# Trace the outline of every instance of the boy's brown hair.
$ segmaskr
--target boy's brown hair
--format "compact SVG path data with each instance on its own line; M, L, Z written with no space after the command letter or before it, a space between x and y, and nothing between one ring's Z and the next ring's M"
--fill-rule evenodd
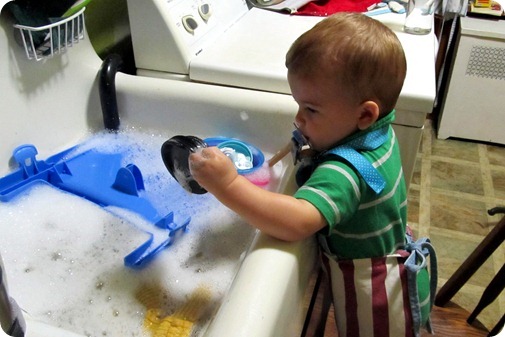
M321 21L310 30L301 35L293 44L286 55L286 66L291 73L303 76L330 76L334 78L338 89L346 91L347 97L358 104L368 100L378 102L381 116L391 111L395 106L403 85L406 73L406 61L403 49L400 42L394 32L378 21L359 13L337 13Z

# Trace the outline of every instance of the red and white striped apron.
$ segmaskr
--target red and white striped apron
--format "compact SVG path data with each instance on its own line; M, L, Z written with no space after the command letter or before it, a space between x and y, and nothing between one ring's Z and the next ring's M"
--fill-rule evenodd
M393 254L383 257L346 260L336 260L327 253L323 253L323 263L330 278L335 312L335 316L340 337L412 337L418 335L421 322L420 308L424 305L431 307L434 299L434 290L437 284L432 282L430 291L421 298L417 291L416 276L418 272L427 272L425 262L418 264L410 281L414 283L409 291L408 268L405 264L407 260L417 260L422 250L413 251L400 250ZM430 276L436 280L436 258L434 262L435 271ZM426 327L430 330L428 321ZM434 251L431 255L433 261Z

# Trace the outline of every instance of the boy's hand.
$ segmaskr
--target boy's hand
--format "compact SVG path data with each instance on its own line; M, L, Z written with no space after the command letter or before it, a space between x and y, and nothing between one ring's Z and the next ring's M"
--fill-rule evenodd
M238 175L237 169L231 160L220 150L216 147L208 147L191 154L189 157L189 163L190 171L194 179L204 188L211 193L224 190L229 186Z

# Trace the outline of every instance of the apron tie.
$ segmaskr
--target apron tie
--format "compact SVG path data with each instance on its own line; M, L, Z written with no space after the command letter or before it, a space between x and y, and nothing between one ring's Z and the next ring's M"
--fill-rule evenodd
M409 299L412 313L414 332L418 337L421 324L421 311L418 291L417 286L417 275L420 270L427 267L427 257L430 256L430 313L433 306L436 293L438 275L437 274L437 260L435 251L428 238L422 238L414 242L415 241L411 241L406 244L405 248L410 254L404 263L405 269L407 270L408 288ZM428 331L432 333L431 323L428 318L427 327Z

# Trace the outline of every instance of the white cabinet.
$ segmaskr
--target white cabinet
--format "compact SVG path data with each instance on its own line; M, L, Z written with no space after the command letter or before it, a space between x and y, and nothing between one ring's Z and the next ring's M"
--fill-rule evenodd
M505 144L505 109L503 105L505 89L505 21L501 20L464 17L460 19L460 27L457 38L455 54L449 78L447 89L439 118L438 138L445 139L449 137L454 137L496 143Z

